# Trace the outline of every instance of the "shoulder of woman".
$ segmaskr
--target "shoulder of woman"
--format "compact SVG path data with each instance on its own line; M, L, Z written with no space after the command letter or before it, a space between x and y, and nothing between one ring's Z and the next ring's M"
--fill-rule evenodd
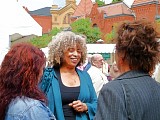
M17 98L13 100L9 106L9 108L7 112L6 116L8 120L15 118L19 119L23 119L27 117L29 119L35 119L35 120L39 118L39 119L43 119L44 120L49 119L49 117L53 117L54 119L54 116L47 106L42 102L38 100L26 97L21 97L23 98Z
M44 70L44 72L50 72L54 70L52 67L46 67Z
M37 105L38 104L40 104L40 102L41 101L37 100L31 98L25 97L18 97L14 99L14 101L13 99L9 105L8 114L14 114L12 113L17 114L21 114L28 110L30 108Z
M81 76L83 76L85 80L86 83L88 83L88 85L92 84L92 80L88 72L86 71L81 71Z
M50 67L46 67L43 72L43 77L47 77L47 78L52 76L54 73L55 69L54 71L54 68ZM52 75L49 74L53 73Z
M87 71L83 71L78 69L76 69L77 73L80 73L80 75L86 76L90 76L89 75Z

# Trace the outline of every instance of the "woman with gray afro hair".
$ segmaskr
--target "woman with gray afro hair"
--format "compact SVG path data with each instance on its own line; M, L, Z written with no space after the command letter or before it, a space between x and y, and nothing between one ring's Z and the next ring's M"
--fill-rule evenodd
M49 107L52 111L54 114L57 120L93 120L94 116L96 112L97 104L97 97L93 86L92 81L88 73L84 71L82 71L77 68L80 64L85 62L86 58L86 37L82 36L83 35L78 35L70 31L63 31L65 32L58 33L48 45L49 49L49 58L48 56L49 63L49 67L46 68L43 75L41 85L40 87L46 94L49 102L48 103ZM45 84L47 83L48 85Z

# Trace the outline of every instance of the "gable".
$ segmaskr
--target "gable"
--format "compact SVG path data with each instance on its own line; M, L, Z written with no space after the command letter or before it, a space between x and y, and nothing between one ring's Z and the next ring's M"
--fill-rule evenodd
M104 6L98 8L98 10L101 14L102 11L104 13L106 17L118 15L125 14L129 15L133 15L132 12L128 6L123 2L119 2L117 3L111 4Z
M71 9L73 9L75 11L77 6L73 4L68 4L68 5L64 7L57 12L60 14L62 14Z
M155 3L154 4L158 2L159 4L160 2L160 0L134 0L133 4L131 5L134 6L138 6L147 4L151 3Z
M93 6L93 4L91 0L81 0L78 6L77 7L77 8L74 13L73 16L73 17L80 16L84 16L89 15Z

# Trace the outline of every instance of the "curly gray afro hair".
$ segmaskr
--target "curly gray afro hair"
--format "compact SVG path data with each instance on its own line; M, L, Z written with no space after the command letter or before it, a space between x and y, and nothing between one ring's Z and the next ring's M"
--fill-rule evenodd
M75 45L78 45L80 48L82 52L81 54L81 58L80 61L77 66L79 66L81 62L83 64L85 62L86 58L87 51L86 44L86 37L82 35L78 35L70 31L62 31L52 38L52 40L48 45L49 51L48 62L48 66L56 67L60 67L62 64L63 59L64 55L64 51L71 47Z

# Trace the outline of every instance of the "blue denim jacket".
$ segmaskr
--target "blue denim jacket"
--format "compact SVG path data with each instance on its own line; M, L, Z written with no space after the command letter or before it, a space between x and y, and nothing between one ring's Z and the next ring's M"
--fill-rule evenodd
M6 114L5 120L56 120L53 114L45 104L41 102L41 101L26 97L21 97L23 98L18 97L11 101L11 102L8 107L8 111L7 109Z

